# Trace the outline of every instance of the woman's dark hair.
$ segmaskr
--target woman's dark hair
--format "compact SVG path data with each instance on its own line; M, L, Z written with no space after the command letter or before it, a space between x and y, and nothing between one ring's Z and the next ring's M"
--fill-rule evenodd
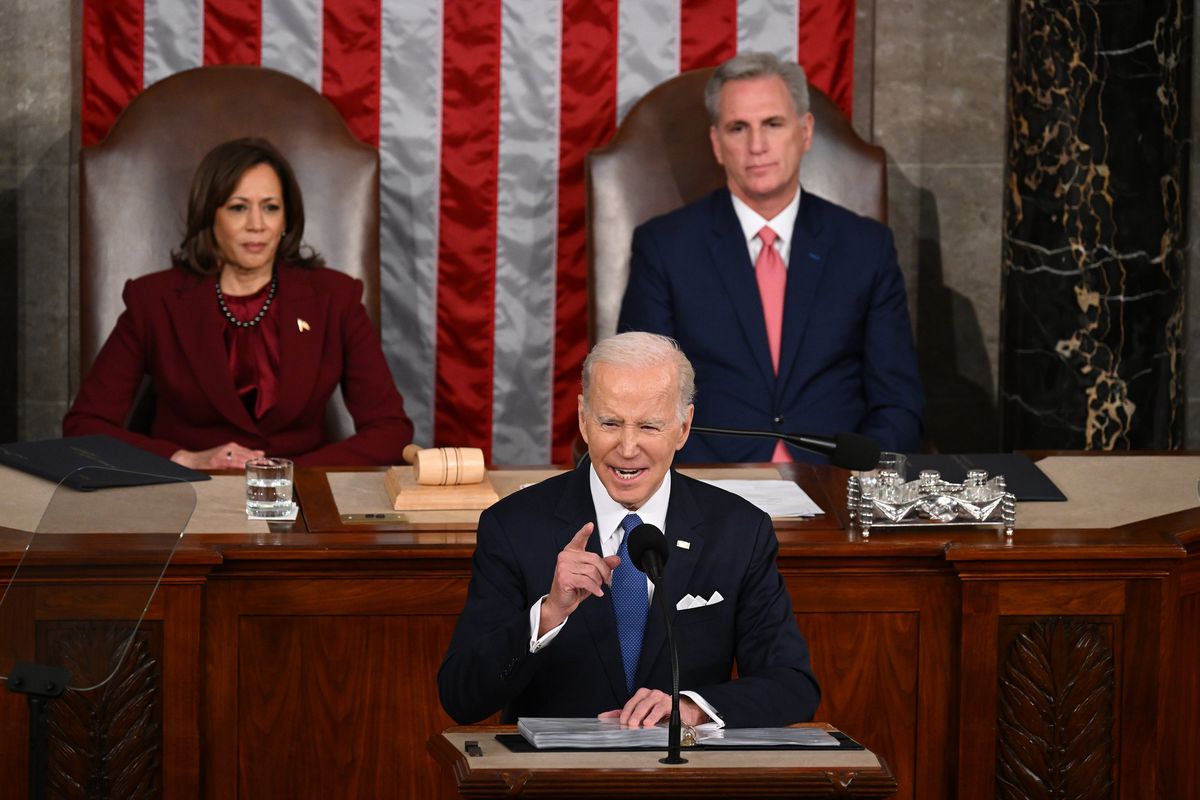
M307 267L323 266L324 262L320 255L302 242L305 220L301 191L289 162L268 140L260 138L241 138L218 145L205 155L193 176L188 205L186 232L179 249L171 254L175 266L203 275L214 274L220 268L219 251L213 233L216 212L232 195L245 172L260 164L269 164L279 178L282 189L286 228L276 254L276 261Z

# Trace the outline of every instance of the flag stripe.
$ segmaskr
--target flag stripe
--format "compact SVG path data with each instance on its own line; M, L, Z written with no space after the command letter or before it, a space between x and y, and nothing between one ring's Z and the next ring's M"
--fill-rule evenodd
M258 65L260 61L261 37L261 0L205 0L203 21L204 31L204 65L229 64Z
M496 272L492 439L495 452L527 453L531 463L544 463L549 459L555 290L553 271L547 276L547 265L555 264L557 208L560 0L527 0L503 5L500 82L497 216L497 263L508 267Z
M322 49L322 93L331 98L354 134L363 141L376 146L379 142L380 72L380 0L340 0L325 4Z
M203 0L145 0L143 85L147 87L176 72L200 66L203 59Z
M626 1L619 4L619 43L617 71L618 89L618 120L623 119L629 108L651 88L679 72L679 1L660 3Z
M443 84L442 145L438 265L435 442L483 448L487 460L491 462L492 358L494 323L496 248L497 135L500 43L500 4L473 5L449 4L443 12Z
M783 59L796 60L798 15L797 0L740 0L738 7L738 52L749 51L760 51L771 52ZM817 0L799 0L806 4Z
M849 118L852 112L853 69L845 67L853 62L855 23L855 0L826 0L826 2L803 2L800 7L798 38L799 63L805 68L809 81L822 88Z
M414 423L418 444L432 445L434 394L438 224L441 128L442 0L407 0L386 5L382 8L380 145L381 169L381 336L392 373L404 396L406 411Z
M584 162L588 151L608 141L614 131L616 122L618 18L617 0L564 0L563 15L567 21L562 32L561 99L558 186L558 242L556 270L557 300L555 328L552 436L551 460L556 463L567 463L577 431L576 404L581 366L588 348L588 299L585 208Z
M82 11L81 35L83 52L82 61L81 140L84 146L97 142L104 138L116 117L142 88L143 36L143 5L141 0L85 0Z
M262 31L261 62L262 66L286 72L299 79L318 91L322 91L323 25L322 0L262 0Z
M680 71L716 65L736 54L737 34L737 0L680 0Z

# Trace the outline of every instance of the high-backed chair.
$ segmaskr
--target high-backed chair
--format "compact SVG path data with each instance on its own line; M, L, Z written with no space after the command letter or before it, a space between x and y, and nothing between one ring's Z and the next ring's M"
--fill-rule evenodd
M633 229L643 222L696 200L725 184L725 174L713 155L709 137L709 119L704 102L704 89L714 68L688 71L655 87L632 108L609 144L590 153L586 164L589 273L589 332L592 343L615 333L621 302L628 279ZM813 145L801 164L803 188L863 215L886 223L886 162L884 150L861 139L834 103L824 94L810 85L810 109L815 119Z
M170 267L170 254L183 240L190 180L203 155L220 142L246 136L267 137L289 159L303 192L306 218L305 241L319 251L330 266L363 280L367 316L379 327L379 157L376 149L355 139L332 104L308 85L279 71L250 66L212 66L183 71L156 83L131 102L103 141L82 150L80 172L80 373L85 375L123 308L122 293L125 280ZM340 408L330 420L334 433L346 435L348 418Z

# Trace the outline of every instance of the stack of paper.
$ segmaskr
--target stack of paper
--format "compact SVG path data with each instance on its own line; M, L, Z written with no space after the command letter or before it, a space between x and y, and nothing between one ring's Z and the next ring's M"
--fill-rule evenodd
M652 748L667 748L668 730L665 724L650 728L623 728L617 719L577 718L527 718L518 719L518 730L527 741L538 749L561 748L591 749ZM826 731L816 728L718 728L712 724L695 727L697 744L705 746L746 747L795 746L839 746L838 741Z
M774 518L789 517L805 517L823 515L822 509L794 482L781 480L746 480L723 479L704 481L744 498Z

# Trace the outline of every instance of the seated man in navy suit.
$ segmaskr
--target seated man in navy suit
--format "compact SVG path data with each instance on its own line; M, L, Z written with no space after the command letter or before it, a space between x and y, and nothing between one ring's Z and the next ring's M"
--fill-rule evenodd
M886 450L911 452L919 446L924 397L913 344L904 286L890 229L800 189L799 163L811 146L814 120L808 109L808 85L802 67L767 54L747 53L727 61L715 71L706 90L713 152L727 174L727 187L637 228L632 243L631 272L617 329L651 331L675 338L697 370L696 425L829 435L849 430L872 437ZM681 451L680 460L707 462L776 461L813 457L769 439L732 438L695 434Z
M647 333L628 333L599 342L585 361L577 415L590 458L573 470L517 492L489 508L481 516L467 601L438 675L439 696L446 711L459 723L473 723L500 711L505 723L524 716L615 717L628 726L651 726L670 715L671 668L662 614L649 607L649 582L628 559L626 537L639 523L652 524L664 532L668 553L662 583L679 651L682 722L693 725L710 722L733 727L779 726L811 719L819 703L819 689L810 669L807 645L796 624L789 595L776 566L777 540L768 516L742 498L670 470L675 452L687 441L692 417L693 371L672 340Z

